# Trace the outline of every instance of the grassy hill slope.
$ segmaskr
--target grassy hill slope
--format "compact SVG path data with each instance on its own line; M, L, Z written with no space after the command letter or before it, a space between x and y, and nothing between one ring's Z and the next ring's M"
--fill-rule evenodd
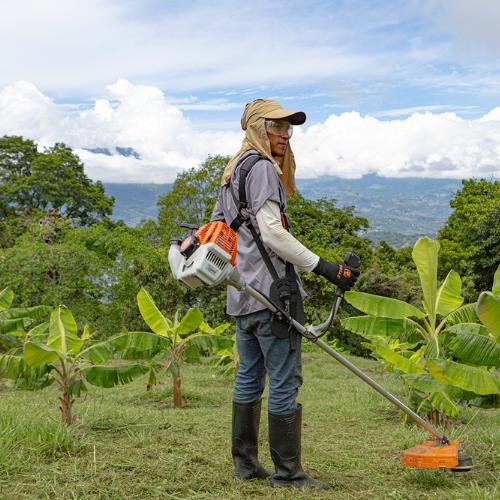
M448 498L487 499L498 498L500 491L495 473L498 462L497 448L500 443L499 410L467 411L461 426L447 432L453 438L459 437L466 452L473 456L475 468L468 474L410 469L401 466L399 452L423 440L427 434L419 428L403 424L397 409L325 354L314 350L304 355L304 384L300 396L304 412L303 465L310 474L334 483L336 489L326 492L271 490L265 481L238 481L233 479L230 451L231 405L231 377L223 377L208 366L185 366L183 384L186 406L181 410L171 409L170 379L146 393L144 379L114 390L91 388L83 401L76 404L77 423L70 431L60 425L55 391L33 392L14 391L0 384L0 497L5 498L209 498L240 499L244 498L305 499L314 498L355 499L378 498L413 499ZM375 361L351 358L373 377L401 395L402 386L384 373ZM267 423L264 409L261 428L261 460L267 466L271 465L267 442Z

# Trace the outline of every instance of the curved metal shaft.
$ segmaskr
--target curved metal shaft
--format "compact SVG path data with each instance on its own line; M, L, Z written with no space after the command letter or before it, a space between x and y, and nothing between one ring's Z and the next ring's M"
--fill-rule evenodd
M323 350L329 354L356 375L387 399L434 436L442 441L448 441L444 435L440 433L430 425L430 423L423 419L416 413L395 397L348 360L320 339L318 339L315 343Z

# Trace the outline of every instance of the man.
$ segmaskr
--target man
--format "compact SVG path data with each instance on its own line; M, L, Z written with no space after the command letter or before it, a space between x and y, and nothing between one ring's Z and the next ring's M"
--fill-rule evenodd
M238 231L238 249L236 265L243 279L252 286L284 302L295 319L301 318L303 290L293 266L321 275L347 291L355 282L359 272L342 264L331 263L314 254L292 236L288 230L286 218L286 197L295 193L295 164L289 141L294 125L302 125L306 119L305 112L286 110L276 101L269 99L258 99L246 105L241 121L245 136L241 149L229 162L223 174L221 192L212 216L212 220L222 220ZM301 431L302 409L296 400L302 380L301 367L301 337L282 325L264 306L236 289L229 287L227 313L236 317L236 339L240 362L233 393L232 450L236 477L244 479L265 478L272 475L258 461L258 437L262 393L264 389L266 372L269 376L269 391L268 412L270 452L276 469L271 478L271 486L328 488L328 484L311 478L303 470L301 464Z

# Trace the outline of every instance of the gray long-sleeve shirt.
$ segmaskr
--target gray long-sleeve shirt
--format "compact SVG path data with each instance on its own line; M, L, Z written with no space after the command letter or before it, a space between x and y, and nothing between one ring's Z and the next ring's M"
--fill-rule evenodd
M277 172L271 162L266 159L262 158L253 167L247 176L245 185L248 208L243 210L245 215L249 215L252 224L256 231L260 235L259 227L255 215L267 200L286 205L285 193ZM238 239L236 263L237 268L243 280L253 287L268 295L273 279L248 228L243 223L238 231ZM223 220L229 225L236 218L238 211L230 190L238 197L240 167L246 158L252 154L256 154L256 151L251 150L242 155L235 168L232 175L230 185L222 187L220 195L213 212L211 220ZM228 287L227 308L227 314L236 316L243 315L264 309L264 306L244 293L238 291L232 287ZM286 263L271 248L265 247L275 269L281 278L285 275Z

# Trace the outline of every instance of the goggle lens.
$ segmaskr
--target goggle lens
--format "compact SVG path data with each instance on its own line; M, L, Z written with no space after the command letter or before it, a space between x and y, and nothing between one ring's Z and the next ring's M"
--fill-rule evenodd
M293 132L293 126L289 122L270 120L266 120L266 129L270 134L277 135L281 136L286 135L291 139Z

